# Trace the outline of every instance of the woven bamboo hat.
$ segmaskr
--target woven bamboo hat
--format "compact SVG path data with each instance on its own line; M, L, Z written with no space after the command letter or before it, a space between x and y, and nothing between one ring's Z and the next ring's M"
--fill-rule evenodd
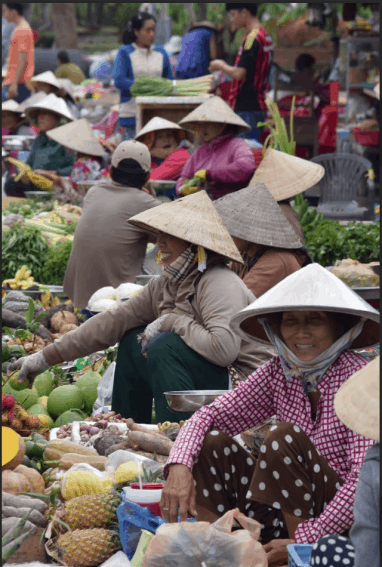
M287 154L283 152L271 149L267 149L264 156L253 177L250 183L264 183L270 192L277 201L288 199L298 194L303 192L313 186L321 180L325 173L325 169L322 165Z
M69 149L82 153L100 157L106 152L98 141L95 134L88 121L84 118L80 119L58 127L51 130L46 133L48 137Z
M44 83L51 85L59 89L60 88L60 84L58 80L52 71L47 71L32 77L29 82L32 84L37 82Z
M222 197L214 202L215 209L221 217L230 235L254 243L269 246L290 249L295 249L303 247L303 243L298 237L276 201L263 183L257 183L248 187Z
M2 111L12 112L18 114L23 114L23 110L20 110L20 106L15 100L11 99L3 103L2 104Z
M46 93L42 92L38 92L38 93L33 94L21 103L20 102L19 107L24 113L27 108L28 108L32 106L38 102L42 100L47 96Z
M58 81L60 85L60 92L63 92L71 98L74 103L75 100L75 86L73 82L69 79L65 78L59 78Z
M243 264L243 261L239 252L205 190L193 194L145 211L129 219L130 224L156 234L163 232L213 251L229 259Z
M209 98L190 113L179 122L180 125L185 126L185 125L190 126L198 122L205 122L231 124L237 126L238 132L242 132L250 130L250 126L239 116L233 111L223 99L217 96L214 96Z
M50 95L45 95L43 99L37 102L30 107L26 108L25 113L29 119L34 120L36 119L37 115L40 110L48 110L57 114L64 118L72 121L75 120L68 107L66 103L63 99L56 96L55 94L51 93Z
M372 307L368 303L328 270L316 263L313 263L288 276L265 293L253 303L241 311L232 318L230 324L232 329L245 339L263 343L269 344L269 339L259 319L265 318L265 316L286 311L321 311L345 314L366 318L361 334L352 343L351 348L366 348L379 343L380 321L380 313Z
M348 428L365 437L378 441L380 440L380 413L379 404L380 382L380 357L378 357L359 370L345 382L339 389L334 400L334 406L337 416Z
M179 139L184 139L185 135L185 131L177 124L166 119L158 117L154 117L135 135L135 140L139 141L143 141L143 139L146 134L162 130L176 130L181 138Z

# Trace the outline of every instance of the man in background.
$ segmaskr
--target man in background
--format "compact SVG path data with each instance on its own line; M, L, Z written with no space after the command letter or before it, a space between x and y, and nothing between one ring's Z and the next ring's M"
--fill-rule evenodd
M86 77L81 68L74 63L70 62L69 54L65 51L60 51L57 55L57 59L59 66L54 73L57 78L66 78L70 80L75 84L79 84L86 79Z
M17 102L21 103L31 95L31 91L27 88L26 83L31 79L34 74L34 43L33 32L27 21L23 16L23 11L26 4L16 3L5 3L3 6L3 15L9 23L14 23L15 27L11 37L11 41L9 49L8 65L7 72L2 90L2 101L9 99L13 99Z

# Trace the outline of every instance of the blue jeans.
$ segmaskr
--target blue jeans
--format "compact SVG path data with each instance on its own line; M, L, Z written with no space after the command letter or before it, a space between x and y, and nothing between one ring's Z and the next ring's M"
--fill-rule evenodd
M264 122L266 115L265 111L235 111L252 129L239 135L239 137L247 139L253 139L260 143L260 141L263 128L258 127L257 124L259 122Z
M27 88L25 84L19 84L18 87L18 95L12 100L14 100L19 103L23 102L25 100L31 96L31 91ZM2 102L6 102L8 100L7 96L10 86L11 85L7 85L2 88Z

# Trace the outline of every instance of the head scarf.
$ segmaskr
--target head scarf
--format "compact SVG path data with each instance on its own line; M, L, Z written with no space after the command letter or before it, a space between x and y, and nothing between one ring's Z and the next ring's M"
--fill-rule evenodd
M287 382L291 381L293 376L297 376L303 388L303 393L306 394L317 389L318 384L334 361L339 357L342 352L348 348L351 344L360 334L364 325L365 319L361 318L359 322L347 332L343 335L321 354L311 361L301 361L285 344L273 331L269 322L266 318L260 320L267 334L269 339L276 349L282 366L285 377Z

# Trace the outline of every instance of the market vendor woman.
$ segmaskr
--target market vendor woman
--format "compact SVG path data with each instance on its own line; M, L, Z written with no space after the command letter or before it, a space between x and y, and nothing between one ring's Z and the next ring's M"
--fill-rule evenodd
M355 488L366 450L374 443L345 426L335 414L334 401L337 390L355 372L367 363L364 358L348 349L363 348L379 342L379 312L371 307L338 278L317 264L311 264L288 277L231 319L231 329L241 336L261 344L273 344L278 355L256 371L235 389L226 393L195 413L182 428L171 451L165 470L167 481L162 493L161 507L163 518L176 523L179 509L181 521L186 521L187 511L201 520L213 521L234 507L262 524L261 538L270 564L286 564L288 543L316 543L324 534L345 534L352 524ZM271 427L261 447L257 460L232 438L273 416L277 416L277 424Z
M173 79L170 61L167 53L162 46L153 45L156 31L156 19L150 14L138 12L130 21L123 35L123 45L119 49L114 63L113 72L114 84L121 92L119 115L119 122L124 129L126 139L135 137L137 104L129 91L136 77L144 75Z
M167 407L164 392L171 390L228 389L230 372L236 369L247 375L272 357L267 347L258 346L240 338L228 325L233 314L253 302L254 296L241 280L226 265L226 260L242 261L237 249L205 192L199 193L167 203L131 218L129 222L141 229L152 232L158 236L157 244L161 254L161 262L165 269L160 276L151 280L139 293L117 308L93 317L76 330L67 334L39 353L16 361L14 367L21 368L18 378L32 377L50 366L65 360L73 360L120 342L113 387L112 406L113 410L140 423L151 423L153 397L157 422L174 421L175 417ZM178 413L178 421L190 415Z

